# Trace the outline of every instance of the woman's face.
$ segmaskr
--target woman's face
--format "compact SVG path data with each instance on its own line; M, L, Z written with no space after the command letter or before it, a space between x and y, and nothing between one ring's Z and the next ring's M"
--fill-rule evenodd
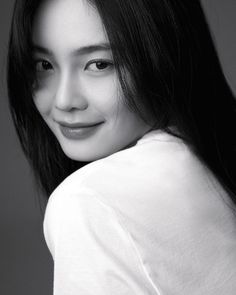
M108 40L99 15L95 9L83 0L50 0L44 2L39 9L34 20L33 30L34 58L37 78L34 87L34 101L39 112L59 142L64 152L69 158L80 161L92 161L104 157L133 144L145 133L150 129L135 113L129 111L123 102L117 75L113 63L113 59Z

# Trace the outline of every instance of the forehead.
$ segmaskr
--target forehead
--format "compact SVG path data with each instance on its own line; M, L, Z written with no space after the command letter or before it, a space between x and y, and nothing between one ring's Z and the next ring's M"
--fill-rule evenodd
M92 43L104 43L108 41L101 19L96 9L89 4L86 0L46 0L40 6L35 16L33 24L33 33L32 38L34 43L44 46L48 48L57 50L61 49L66 50L88 45Z

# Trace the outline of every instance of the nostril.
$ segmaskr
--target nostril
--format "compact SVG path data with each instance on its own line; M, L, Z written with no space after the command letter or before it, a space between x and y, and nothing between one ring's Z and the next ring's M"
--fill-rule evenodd
M58 103L54 106L58 109L64 111L71 111L82 110L86 110L88 108L88 104L87 103L85 104L75 104L77 105L69 104L58 104Z
M55 99L55 106L56 108L64 111L79 110L84 110L88 108L88 100L83 96L74 94L67 91L67 93L58 93Z

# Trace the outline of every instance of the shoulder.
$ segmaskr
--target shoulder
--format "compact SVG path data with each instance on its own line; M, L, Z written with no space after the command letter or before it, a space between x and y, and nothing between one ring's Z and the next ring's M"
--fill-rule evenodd
M167 172L175 171L182 174L186 169L184 168L193 168L187 172L189 172L193 169L202 166L199 161L194 155L187 145L181 140L175 137L162 132L150 137L144 137L134 146L115 153L107 157L93 162L78 170L65 179L59 188L73 188L75 183L75 189L78 188L78 184L84 184L89 185L90 182L94 183L93 179L99 179L99 183L104 175L111 181L116 179L119 180L122 178L127 177L131 179L136 177L140 174L144 176L146 171L150 172L147 174L154 174L158 177ZM105 185L109 185L107 181Z
M139 222L144 223L148 221L142 219L147 215L153 224L157 223L161 224L160 220L168 219L171 211L177 222L177 220L183 224L187 219L203 215L208 210L212 211L221 206L222 201L219 196L219 191L213 186L216 182L214 178L204 165L197 158L186 144L179 139L164 133L158 134L153 136L144 138L134 147L118 152L106 158L94 162L77 171L68 177L54 192L51 196L49 202L55 204L52 207L63 206L63 202L67 202L67 195L73 195L80 199L85 195L89 198L93 195L99 201L120 213L127 219L137 220L139 217Z
M149 137L145 137L136 145L130 148L118 152L112 155L89 164L71 175L55 190L54 195L61 191L68 193L78 194L83 188L88 188L94 191L108 201L113 202L113 197L116 199L125 195L127 198L135 193L138 195L147 195L151 198L155 193L155 198L161 193L169 194L187 190L192 186L196 190L197 186L202 186L203 182L206 184L207 175L211 175L205 166L200 162L187 145L179 139L163 133Z
M204 291L205 282L210 284L217 278L218 282L225 272L227 278L234 272L235 255L228 250L235 247L235 239L231 237L235 229L235 219L226 204L221 199L226 195L213 176L188 147L180 140L165 134L161 136L153 136L142 140L135 146L90 164L69 176L54 192L49 199L44 222L44 232L47 243L53 253L56 245L63 247L62 243L56 243L60 231L62 236L69 235L67 240L74 241L78 238L78 232L83 233L90 238L91 229L96 241L99 236L105 241L113 235L114 244L119 244L123 241L124 248L129 247L131 253L130 243L127 237L132 237L133 244L142 262L144 262L148 272L154 281L158 281L167 288L174 289L180 292L185 288L191 293L194 284L201 284ZM191 279L186 283L185 277L189 277L189 271ZM213 261L215 271L212 276L212 265ZM66 230L62 232L61 226L66 226ZM113 253L118 253L116 248Z

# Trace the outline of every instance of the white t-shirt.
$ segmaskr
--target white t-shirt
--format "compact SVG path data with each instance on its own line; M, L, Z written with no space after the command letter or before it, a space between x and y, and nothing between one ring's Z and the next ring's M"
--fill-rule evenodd
M89 164L75 172L59 185L50 197L47 206L44 221L44 233L46 242L54 260L54 295L187 295L236 295L236 219L227 195L210 172L181 140L161 131L156 130L148 133L138 141L136 145Z

